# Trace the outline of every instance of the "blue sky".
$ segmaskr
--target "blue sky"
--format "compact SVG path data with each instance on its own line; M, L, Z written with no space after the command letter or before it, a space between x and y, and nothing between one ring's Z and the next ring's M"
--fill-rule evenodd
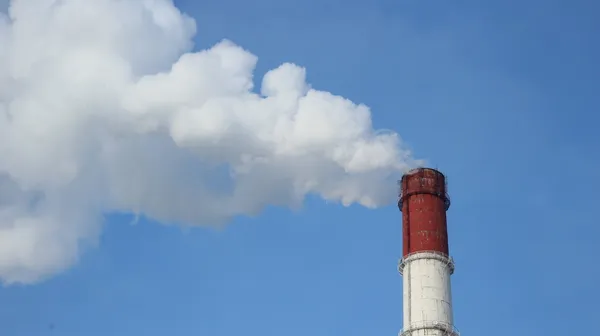
M449 211L450 249L458 267L452 281L456 324L463 335L575 335L589 332L589 323L600 319L597 260L594 245L600 233L596 212L600 184L599 125L600 50L594 42L600 30L596 15L600 7L592 1L453 1L327 1L224 0L207 3L177 1L178 6L198 20L197 48L205 48L226 37L259 55L258 75L288 60L306 66L313 86L371 106L375 127L397 130L418 156L425 158L448 175L452 206ZM395 335L402 326L401 281L395 266L401 251L401 215L394 206L373 210L325 203L317 199L308 199L303 210L268 209L257 218L239 218L225 228L184 230L145 221L130 226L131 217L109 215L100 246L86 253L77 266L39 285L0 288L0 327L7 336L256 335Z

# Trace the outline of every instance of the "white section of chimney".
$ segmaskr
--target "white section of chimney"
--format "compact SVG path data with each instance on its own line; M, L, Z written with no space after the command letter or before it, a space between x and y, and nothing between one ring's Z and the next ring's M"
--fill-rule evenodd
M454 264L451 258L442 253L433 251L422 251L407 255L402 259L399 265L399 270L403 277L403 329L399 336L459 336L453 325L453 317L450 275L454 273Z

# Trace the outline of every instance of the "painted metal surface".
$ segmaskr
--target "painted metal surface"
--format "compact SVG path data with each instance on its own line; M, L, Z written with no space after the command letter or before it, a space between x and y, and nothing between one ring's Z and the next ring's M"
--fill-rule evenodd
M454 270L453 260L438 251L412 253L401 260L400 269L403 276L403 329L400 335L405 336L436 336L459 335L453 325L453 315L450 277Z
M401 183L401 191L398 205L403 214L403 256L420 251L437 251L442 253L449 254L446 218L446 211L451 204L447 193L446 178L441 172L430 168L421 168L411 171L402 177Z

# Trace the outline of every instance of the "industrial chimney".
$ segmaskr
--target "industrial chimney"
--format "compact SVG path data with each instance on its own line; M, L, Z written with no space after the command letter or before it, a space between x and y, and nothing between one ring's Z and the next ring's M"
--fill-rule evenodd
M410 171L401 178L398 206L403 216L403 256L399 263L399 271L403 278L403 328L399 336L459 336L458 331L454 328L450 277L454 270L454 264L449 252L446 217L446 212L450 205L445 176L437 170L429 168L419 168Z

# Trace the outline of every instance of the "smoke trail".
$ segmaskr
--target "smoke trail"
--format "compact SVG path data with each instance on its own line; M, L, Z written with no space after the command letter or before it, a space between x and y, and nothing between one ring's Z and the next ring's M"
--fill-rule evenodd
M7 15L0 14L0 278L6 283L39 281L74 264L84 243L93 243L100 231L102 213L121 211L142 214L160 221L188 225L222 224L234 216L257 214L265 205L298 206L307 194L319 195L322 199L375 207L394 200L395 182L400 173L416 164L395 133L376 132L372 127L369 109L338 96L311 88L306 82L304 68L288 63L266 73L259 91L253 87L253 73L258 57L226 40L205 51L191 52L196 22L181 13L170 0L14 0Z

